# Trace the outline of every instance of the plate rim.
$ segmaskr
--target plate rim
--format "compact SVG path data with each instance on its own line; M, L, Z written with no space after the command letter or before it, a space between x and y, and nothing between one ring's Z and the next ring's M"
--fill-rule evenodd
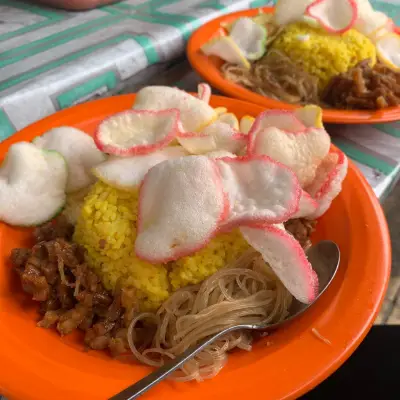
M193 70L205 81L225 95L242 100L251 102L267 108L278 109L293 110L299 107L288 103L263 96L242 87L223 78L213 63L208 60L209 57L201 53L199 49L201 45L205 43L221 29L221 23L245 16L253 16L258 14L260 9L266 13L272 13L275 7L268 6L238 11L226 14L209 21L196 30L189 38L186 49L186 55ZM400 105L384 109L371 111L365 110L353 110L323 109L323 121L327 123L338 124L372 124L392 122L396 121L400 119ZM400 34L400 28L396 27L396 33ZM202 38L206 35L206 39Z
M332 361L322 370L317 374L310 377L293 391L282 398L289 399L296 398L310 390L339 368L359 345L366 335L371 327L384 299L388 284L390 275L391 258L390 237L384 214L380 205L370 186L362 174L351 162L350 170L356 177L359 182L357 190L362 192L368 198L367 207L370 212L374 214L374 224L377 229L374 233L374 237L380 240L382 247L379 248L382 270L380 275L382 282L378 292L374 296L373 306L368 317L357 330L356 334L351 336L345 348L336 351ZM78 105L51 115L25 128L0 144L0 157L3 158L6 149L13 143L23 140L27 135L32 136L32 132L42 132L61 123L66 124L65 120L72 119L76 120L78 113L82 117L80 121L84 121L83 115L94 115L101 110L106 110L108 106L116 108L117 104L135 100L133 95L128 94L94 101ZM0 385L8 399L23 399L18 394L24 393L23 400L39 399L32 394L32 397L26 396L26 389L22 387L10 387L4 380L5 374L0 374ZM243 104L250 106L258 112L262 110L261 106L246 102L221 96L213 96L213 100L224 102L227 106L235 104L239 106ZM15 358L9 361L7 375L12 370L13 374L28 372ZM4 224L0 224L0 239L3 233ZM0 346L0 356L5 354L5 349ZM5 264L0 260L0 268L4 268ZM254 364L266 362L261 359ZM197 388L198 393L202 390ZM3 335L0 330L0 337ZM307 339L303 337L303 342Z

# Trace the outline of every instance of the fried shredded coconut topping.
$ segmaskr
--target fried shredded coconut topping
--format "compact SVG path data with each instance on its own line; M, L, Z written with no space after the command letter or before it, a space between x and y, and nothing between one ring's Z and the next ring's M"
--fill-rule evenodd
M370 66L370 60L367 59L362 61L346 72L333 77L327 86L322 96L323 101L333 107L343 109L380 109L392 106L396 106L400 105L400 73L393 71L382 63L378 63L373 67Z
M105 290L96 274L89 268L84 259L85 248L70 242L74 227L70 225L61 217L56 220L36 229L34 235L36 243L32 249L13 249L11 259L15 271L19 274L24 291L32 295L32 299L41 303L40 309L41 319L38 323L39 327L49 328L55 326L60 335L66 335L77 329L85 331L85 343L88 348L98 350L109 349L113 356L128 352L129 348L127 341L127 327L132 319L135 301L134 290L118 286L113 294Z

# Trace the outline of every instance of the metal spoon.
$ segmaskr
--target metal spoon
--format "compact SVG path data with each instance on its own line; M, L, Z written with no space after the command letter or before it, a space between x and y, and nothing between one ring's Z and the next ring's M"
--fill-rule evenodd
M276 324L268 325L262 323L258 324L243 324L227 328L220 332L212 336L207 338L198 344L190 348L174 359L147 376L108 400L132 400L137 398L149 389L160 382L173 372L179 368L198 353L217 339L233 331L246 329L251 330L271 331L280 328L295 319L311 306L312 306L330 284L336 274L340 261L340 252L338 247L333 241L322 241L317 244L310 247L307 253L308 259L319 278L319 292L315 301L310 304L304 304L294 300L289 310L290 316L285 320Z

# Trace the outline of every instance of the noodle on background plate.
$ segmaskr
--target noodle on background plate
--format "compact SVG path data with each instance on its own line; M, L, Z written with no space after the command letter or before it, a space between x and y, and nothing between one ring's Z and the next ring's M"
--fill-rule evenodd
M254 63L250 69L237 65L226 63L222 66L222 72L225 78L233 82L243 86L264 96L272 97L273 99L295 104L319 104L318 85L318 79L312 76L303 70L284 53L278 50L270 50L262 59Z
M226 63L220 68L225 78L248 89L267 97L293 104L318 104L323 107L333 107L339 109L361 109L373 110L400 105L400 74L393 71L380 62L371 67L368 59L361 61L355 66L346 72L333 77L323 91L319 94L318 87L318 79L304 71L299 64L293 61L279 50L271 49L262 59L252 64L250 69L234 64Z
M293 298L258 254L253 250L249 250L233 263L215 273L201 284L181 289L170 296L156 313L143 313L135 317L129 326L128 335L129 345L134 356L140 362L155 367L159 367L207 337L232 326L240 324L275 323L286 319ZM205 349L184 365L181 370L173 375L171 379L179 381L195 380L200 381L214 377L223 367L227 360L227 352L235 348L251 351L252 333L241 331L228 334ZM143 326L147 327L146 331L152 334L151 342L143 332ZM142 337L142 344L137 338Z

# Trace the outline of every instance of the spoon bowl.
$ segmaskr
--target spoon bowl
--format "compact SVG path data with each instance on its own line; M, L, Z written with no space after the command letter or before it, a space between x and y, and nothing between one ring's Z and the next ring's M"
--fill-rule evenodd
M312 303L308 304L304 304L294 299L289 310L289 316L283 321L273 324L264 323L254 324L242 324L233 326L225 329L207 338L194 346L191 347L171 361L118 394L108 400L132 400L137 398L153 386L160 382L206 347L219 338L231 332L238 330L253 330L269 332L277 329L291 322L313 305L329 286L337 272L340 261L340 251L336 243L329 241L321 241L307 250L307 257L318 277L319 285L318 295Z
M309 304L305 304L300 302L294 298L289 309L289 315L285 320L275 324L270 324L265 327L266 330L270 331L281 327L287 324L300 315L316 302L320 296L324 293L329 286L335 276L340 263L340 251L336 243L326 240L325 241L321 241L309 248L306 253L309 261L318 277L319 288L318 289L318 294L315 300Z

